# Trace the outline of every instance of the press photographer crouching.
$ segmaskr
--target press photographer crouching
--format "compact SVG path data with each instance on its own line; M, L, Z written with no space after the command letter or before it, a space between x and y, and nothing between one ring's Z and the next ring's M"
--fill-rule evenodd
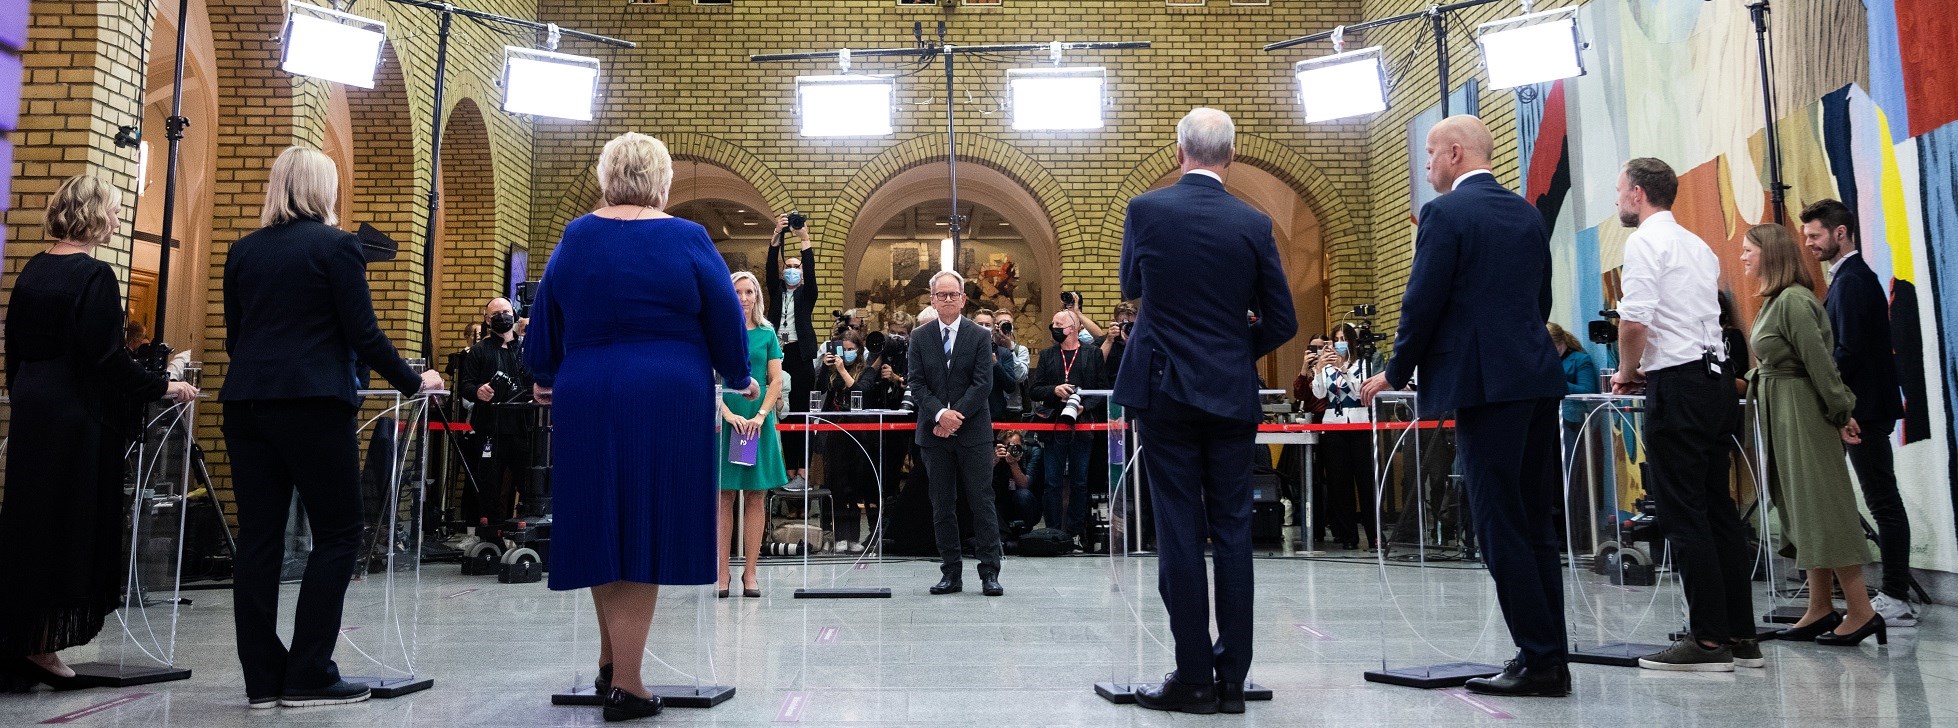
M1062 309L1054 313L1049 331L1057 344L1043 351L1029 384L1030 395L1042 404L1034 419L1068 427L1053 433L1045 453L1045 526L1062 530L1068 538L1079 538L1085 530L1088 512L1088 489L1090 460L1097 438L1093 431L1074 431L1076 425L1105 420L1105 397L1083 397L1081 391L1106 388L1100 349L1083 345L1078 337L1084 320L1071 309Z
M1041 449L1037 444L1029 443L1020 431L1000 431L995 440L993 483L1002 539L1009 543L1017 541L1019 536L1028 532L1041 515L1041 510L1031 474L1040 466Z
M515 310L510 301L501 297L490 300L484 307L486 337L472 345L462 360L458 391L474 403L469 420L477 440L466 454L471 456L469 471L475 476L476 488L464 490L465 512L473 518L486 518L498 524L519 514L517 505L532 462L532 432L537 412L531 396L532 377L521 359L522 339L517 335ZM541 513L541 503L526 503L525 513Z

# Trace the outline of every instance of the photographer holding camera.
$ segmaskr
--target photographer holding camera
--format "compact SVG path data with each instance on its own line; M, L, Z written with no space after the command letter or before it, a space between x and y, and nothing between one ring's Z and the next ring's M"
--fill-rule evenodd
M815 377L810 365L816 358L819 341L812 320L819 291L814 272L814 254L806 219L800 212L792 212L778 217L765 268L765 280L769 290L769 317L780 338L783 353L783 371L788 377L788 409L793 412L801 411L807 406L809 389ZM806 441L800 437L783 438L783 451L792 490L806 485ZM792 231L800 242L800 256L783 259L784 241Z
M1362 431L1339 431L1322 433L1320 447L1326 474L1325 499L1328 525L1334 540L1348 550L1358 549L1360 529L1364 530L1369 548L1378 547L1378 538L1374 516L1374 498L1369 476L1372 468L1369 433ZM1321 423L1346 424L1369 422L1368 410L1360 402L1360 388L1370 370L1365 361L1350 361L1359 334L1351 324L1342 324L1334 331L1332 344L1320 350L1313 364L1312 394L1324 402Z
M1082 397L1080 391L1106 387L1100 349L1083 345L1079 337L1083 320L1073 309L1063 309L1054 313L1050 330L1056 345L1043 351L1029 385L1030 395L1042 403L1039 419L1071 427L1081 422L1100 421L1105 411L1105 397ZM1045 526L1060 529L1070 538L1083 534L1088 514L1089 463L1096 440L1094 433L1070 429L1055 432L1045 460Z
M1099 337L1098 343L1107 372L1106 378L1111 382L1118 375L1123 355L1137 315L1136 304L1125 301L1118 304L1114 311L1114 320L1104 336Z
M993 482L1002 540L1012 541L1028 531L1041 514L1031 475L1040 464L1040 449L1038 445L1027 443L1024 434L1018 431L1000 431L995 440Z
M535 415L531 394L532 376L521 360L522 340L515 332L516 318L511 301L500 297L490 300L484 307L486 337L472 345L463 359L458 378L458 391L472 402L470 423L481 445L481 459L470 469L477 474L477 488L465 491L465 513L472 518L488 518L495 524L518 515L515 505L532 460L531 428ZM476 500L473 512L467 509L469 499Z
M990 331L993 350L994 379L989 405L993 420L997 422L1010 421L1010 405L1021 384L1027 379L1029 372L1028 363L1029 359L1025 348L999 329L993 311L981 310L974 318L975 322Z
M875 493L867 492L871 469L863 438L852 432L827 431L820 434L824 457L824 485L834 494L836 509L834 531L836 552L859 552L863 551L861 517L867 510L873 525L878 517ZM850 411L853 392L862 397L864 407L871 407L870 391L873 383L888 382L888 378L866 375L868 361L863 337L853 329L840 325L837 332L823 348L814 390L823 394L822 411Z

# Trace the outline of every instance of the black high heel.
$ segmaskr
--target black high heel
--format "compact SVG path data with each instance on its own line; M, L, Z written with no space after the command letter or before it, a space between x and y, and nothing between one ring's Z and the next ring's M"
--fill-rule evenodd
M1887 645L1887 627L1881 614L1875 614L1864 626L1848 634L1839 634L1833 631L1816 637L1815 642L1820 645L1837 646L1855 646L1871 635L1875 635L1879 645Z
M647 698L641 698L618 688L613 688L606 697L603 710L603 717L606 722L617 722L655 716L663 710L663 700L657 695Z
M593 683L596 695L602 699L610 693L613 673L613 666L610 664L605 664L600 666L598 674Z
M8 681L7 687L14 692L28 692L37 684L44 684L56 691L69 691L89 688L97 686L88 679L81 676L65 677L48 670L25 657L20 657L9 671L13 679Z
M1820 635L1831 633L1842 623L1842 617L1840 613L1832 612L1808 626L1792 627L1780 630L1774 633L1774 639L1781 641L1800 642L1816 641Z

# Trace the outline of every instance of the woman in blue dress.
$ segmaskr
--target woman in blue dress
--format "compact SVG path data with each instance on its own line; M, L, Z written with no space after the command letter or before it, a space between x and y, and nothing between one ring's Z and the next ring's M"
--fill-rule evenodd
M751 400L760 390L749 374L745 321L725 264L701 225L664 214L673 166L664 144L650 137L629 132L606 144L596 170L606 206L569 223L551 256L536 293L524 355L536 381L536 400L553 406L554 535L549 584L554 591L591 587L601 636L599 681L607 721L652 716L662 707L641 682L640 662L660 584L697 585L713 583L717 464L715 375Z

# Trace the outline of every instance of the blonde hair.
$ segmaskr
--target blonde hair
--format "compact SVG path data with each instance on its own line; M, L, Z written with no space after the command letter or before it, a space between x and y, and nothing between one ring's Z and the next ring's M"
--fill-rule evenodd
M1758 292L1764 298L1771 297L1792 286L1813 289L1814 284L1802 251L1787 230L1777 225L1754 225L1746 232L1746 240L1752 243L1760 250L1756 270L1760 285Z
M107 243L116 228L122 197L121 191L98 177L86 174L65 179L50 198L45 210L43 226L48 236L55 239L93 245Z
M637 205L662 209L666 204L673 175L673 163L667 148L659 139L629 131L606 143L598 162L597 174L604 202L608 205Z
M746 324L757 328L773 329L764 313L765 305L764 289L759 283L758 279L752 272L744 270L731 273L731 283L737 284L744 279L754 286L757 295L755 304L751 306L743 303ZM737 299L740 293L736 290Z
M336 162L322 152L304 146L292 146L283 151L272 165L267 185L265 202L261 212L261 224L268 227L301 219L314 219L329 225L336 225L338 221L336 212L339 178Z
M1546 328L1554 344L1562 345L1568 351L1580 351L1584 349L1583 345L1575 336L1558 324L1553 322L1546 322Z

